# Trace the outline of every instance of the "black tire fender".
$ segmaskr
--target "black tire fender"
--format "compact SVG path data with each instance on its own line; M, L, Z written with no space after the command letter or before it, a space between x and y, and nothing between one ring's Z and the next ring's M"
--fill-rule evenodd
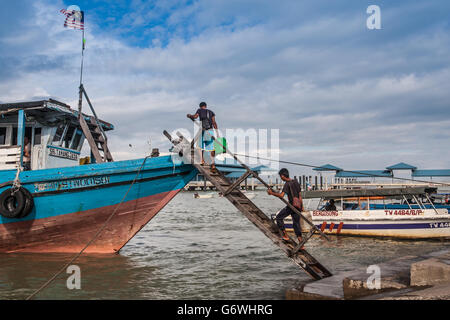
M18 218L23 218L27 216L30 213L34 206L34 200L32 195L31 192L26 189L27 188L20 187L19 191L23 193L25 197L25 204L23 209L22 212Z
M26 199L24 193L20 189L13 193L13 189L10 188L3 191L0 195L0 214L7 218L19 218L24 208L26 203Z

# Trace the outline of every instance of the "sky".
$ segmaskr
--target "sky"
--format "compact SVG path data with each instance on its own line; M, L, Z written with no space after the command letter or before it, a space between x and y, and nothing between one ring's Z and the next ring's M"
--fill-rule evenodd
M206 101L215 114L220 129L279 129L278 159L318 165L329 163L344 169L381 169L399 162L409 163L423 169L450 168L450 37L449 0L414 1L348 0L331 1L241 0L119 1L1 0L0 8L0 102L24 101L49 96L77 107L81 45L81 31L64 29L64 16L58 11L77 4L85 13L86 39L84 85L100 117L116 126L109 134L110 148L116 160L142 157L155 147L166 153L170 145L161 132L184 128L192 132L192 125L185 114L195 112L200 101ZM381 29L369 30L365 24L370 15L365 11L369 5L379 5L381 14ZM303 169L291 168L301 174Z

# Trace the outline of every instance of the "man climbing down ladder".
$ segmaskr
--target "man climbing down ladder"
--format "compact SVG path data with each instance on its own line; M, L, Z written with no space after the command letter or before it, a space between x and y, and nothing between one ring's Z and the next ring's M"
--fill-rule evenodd
M211 160L211 170L216 171L214 158L215 157L214 144L214 128L218 138L219 134L217 124L215 120L215 113L211 110L207 109L207 105L206 102L202 102L199 104L199 108L194 115L188 114L187 113L187 117L193 120L200 118L202 134L201 135L202 160L201 164L205 166L205 152L209 152Z
M280 198L284 198L285 194L289 195L288 196L289 203L301 211L303 208L303 204L301 196L301 188L298 182L294 179L289 179L289 172L286 168L282 168L279 172L280 177L285 183L281 193L278 193L269 188L267 191L269 195L271 195ZM276 218L276 222L282 233L282 238L287 241L289 241L289 237L286 232L284 223L284 219L288 216L291 215L293 223L293 228L299 242L300 244L303 241L301 232L300 217L298 213L294 212L288 205L277 214Z
M314 234L319 234L323 237L329 240L327 236L311 221L301 214L300 208L295 206L300 199L294 195L291 204L283 198L279 199L300 216L310 227L310 232L298 243L292 239L286 240L281 238L279 229L275 223L240 190L240 184L247 178L251 176L255 178L267 188L271 187L254 171L243 162L222 143L213 138L220 147L217 149L228 154L234 158L242 167L245 171L241 177L232 182L220 171L204 164L202 165L195 161L195 143L200 139L201 131L198 132L192 141L187 140L181 133L177 132L178 139L174 139L165 129L164 134L174 145L171 151L181 157L186 164L191 163L206 180L210 181L220 194L228 200L255 226L278 247L297 265L316 280L331 276L331 272L304 249L303 246Z

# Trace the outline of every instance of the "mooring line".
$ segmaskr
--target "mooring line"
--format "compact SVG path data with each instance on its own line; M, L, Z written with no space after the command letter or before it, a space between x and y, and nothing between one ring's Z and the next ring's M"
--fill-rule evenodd
M116 207L112 213L105 222L99 229L93 237L85 246L82 250L78 253L67 263L53 276L45 283L39 288L29 296L25 300L30 300L37 294L43 290L49 285L80 256L97 238L104 229L120 207L124 201L129 192L130 192L131 188L135 183L146 161L150 156L146 156L134 179L130 185L127 191L120 202L116 206Z
M408 178L394 177L395 176L389 177L383 176L381 175L371 174L363 172L346 170L341 170L339 171L358 174L364 175L368 177L390 178L394 179L410 181L437 184L444 186L450 186L450 184L441 182L437 182L422 180L417 180ZM234 154L236 155L249 158L253 158L255 159L268 161L289 164L299 166L314 168L320 168L320 166L310 165L311 164L306 164L295 162L287 161L272 159L265 158L257 156L253 156L240 154Z

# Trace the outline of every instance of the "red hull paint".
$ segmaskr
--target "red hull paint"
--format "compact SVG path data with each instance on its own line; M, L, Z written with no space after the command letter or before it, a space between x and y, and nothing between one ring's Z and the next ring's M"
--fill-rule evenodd
M4 224L0 224L0 252L61 252L70 253L79 252L93 237L112 213L116 205L105 207L36 220ZM169 192L158 194L122 203L120 207L101 234L84 252L91 253L113 253L118 251L166 205L180 190L175 190Z

